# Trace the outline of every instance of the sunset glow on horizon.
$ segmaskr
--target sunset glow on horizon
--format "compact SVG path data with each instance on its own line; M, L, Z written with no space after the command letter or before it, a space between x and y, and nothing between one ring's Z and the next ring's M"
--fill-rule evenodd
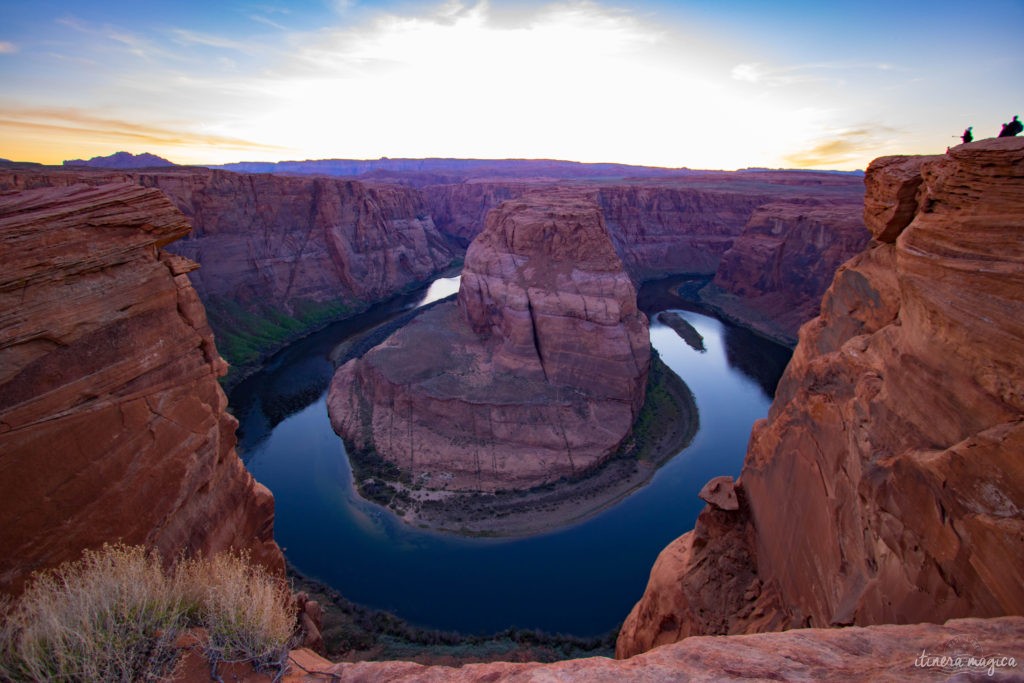
M125 151L154 153L184 165L295 159L404 157L542 158L696 168L786 167L852 170L883 154L940 153L970 124L977 139L995 136L1001 123L1024 111L1024 49L1017 33L1024 20L1024 2L987 0L970 5L942 2L778 3L647 0L622 6L600 1L363 2L355 0L291 2L89 2L41 0L0 5L0 158L48 163Z

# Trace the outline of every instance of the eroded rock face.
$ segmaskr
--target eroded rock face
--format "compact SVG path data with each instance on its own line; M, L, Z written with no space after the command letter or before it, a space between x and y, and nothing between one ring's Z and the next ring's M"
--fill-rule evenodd
M236 420L226 412L226 399L216 380L227 368L218 354L202 306L186 275L197 265L162 248L190 231L187 219L158 191L124 184L91 187L80 185L0 196L0 390L0 591L18 592L29 572L76 558L82 549L116 541L155 547L170 559L182 551L212 553L231 547L250 551L255 560L283 573L283 558L272 537L273 501L270 492L251 478L234 451Z
M751 517L720 533L699 520L695 534L709 537L700 552L685 536L665 550L662 557L691 553L650 585L619 636L619 654L635 654L657 641L660 627L672 619L688 622L679 633L737 633L779 624L816 626L941 621L958 616L1024 615L1024 391L1024 140L999 139L958 146L942 157L881 158L868 169L865 223L879 241L840 269L822 304L821 315L805 327L767 419L755 425L741 479ZM653 595L672 585L680 595L729 589L692 568L729 552L748 553L757 569L750 600L775 599L775 611L736 620L737 612L680 610Z
M864 248L870 237L862 219L859 202L804 199L768 203L757 208L738 237L722 256L712 283L700 292L701 299L721 313L789 346L795 345L800 326L817 315L821 300L839 266Z
M296 334L396 294L425 280L451 263L453 254L435 227L418 190L388 185L373 186L339 179L252 175L192 168L149 173L126 173L78 171L10 172L0 175L0 189L25 189L78 183L129 182L162 190L193 224L193 231L169 248L203 266L191 274L192 281L210 316L212 326L226 354L239 363L252 362L255 351L267 351L286 342L289 331Z
M365 356L340 368L333 381L327 401L335 430L358 449L371 449L427 487L471 490L525 488L588 470L610 455L628 433L643 402L650 353L646 317L636 308L636 293L613 248L596 205L575 193L541 193L506 202L488 217L487 227L468 250L458 302L443 304L423 314Z
M728 637L693 637L626 660L613 660L597 657L548 663L480 663L455 667L404 662L331 663L308 650L291 651L291 669L282 679L285 683L313 682L336 676L337 680L382 683L459 683L508 681L546 683L550 681L589 683L719 681L816 681L835 680L865 682L884 680L1019 680L1023 664L1018 651L1024 635L1024 617L1007 617L995 619L957 619L942 625L926 624L817 629ZM188 655L175 681L197 680L209 675L210 664L193 652ZM235 667L233 680L252 682L269 680L270 676L249 674ZM227 678L224 664L220 671Z
M614 241L626 267L637 282L679 273L714 274L722 256L731 246L754 210L769 199L763 192L746 188L729 191L715 191L700 187L648 187L628 185L602 188L596 194Z

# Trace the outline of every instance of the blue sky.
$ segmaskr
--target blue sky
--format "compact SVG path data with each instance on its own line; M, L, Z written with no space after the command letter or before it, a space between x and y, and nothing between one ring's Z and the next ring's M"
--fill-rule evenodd
M872 158L886 154L942 152L968 124L979 138L993 135L1014 114L1024 115L1024 0L984 0L972 3L900 1L880 2L604 2L600 1L438 2L334 0L169 2L0 0L0 157L52 163L122 150L157 153L179 163L219 163L238 160L401 157L552 158L706 168L776 167L863 168Z

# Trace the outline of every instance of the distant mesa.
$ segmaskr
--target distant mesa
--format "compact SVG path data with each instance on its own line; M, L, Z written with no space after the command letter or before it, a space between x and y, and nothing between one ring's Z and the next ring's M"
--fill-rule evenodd
M121 151L108 156L98 156L87 160L79 159L63 161L63 165L67 167L81 167L115 169L137 169L176 166L173 162L153 154L145 153L137 155Z
M491 492L504 489L524 489L579 475L606 461L628 435L643 403L651 358L647 318L636 306L636 291L613 246L598 205L591 199L569 191L548 191L505 202L488 215L485 229L468 250L457 302L447 302L429 310L361 358L345 364L336 374L327 400L333 426L353 449L380 459L379 468L398 468L401 480L416 488Z

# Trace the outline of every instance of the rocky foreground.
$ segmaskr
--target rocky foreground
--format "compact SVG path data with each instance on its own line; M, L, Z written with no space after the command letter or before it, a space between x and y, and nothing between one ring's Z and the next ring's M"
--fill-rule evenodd
M458 301L438 306L424 313L360 359L352 360L337 371L327 399L333 426L358 453L369 454L397 467L404 481L423 488L474 491L527 488L584 473L604 461L626 437L642 405L650 357L646 318L636 307L636 291L615 252L597 206L573 193L542 193L507 202L489 216L487 229L474 242L467 255Z
M694 637L624 660L589 658L550 663L501 663L469 664L458 668L402 662L331 663L308 650L292 651L288 673L278 680L290 683L335 680L351 683L477 683L503 681L526 683L588 683L722 681L840 681L874 683L880 681L1019 681L1024 675L1024 617L952 620L943 625L927 624L792 630L787 632L725 637ZM205 681L211 668L201 656L189 654L176 681ZM238 665L228 671L221 667L224 679L254 683L271 680L271 676Z
M821 306L820 316L802 328L798 347L781 382L768 418L756 424L736 491L740 505L735 511L709 504L692 530L664 550L652 571L650 583L620 632L617 653L624 658L692 635L752 632L802 626L931 622L966 616L1024 615L1024 239L1024 139L995 139L959 146L942 157L881 157L868 168L865 220L876 241L840 269Z
M170 558L183 551L208 553L233 548L250 551L253 559L283 573L283 556L273 540L273 500L269 491L253 480L234 451L236 420L226 412L227 400L216 379L227 370L214 344L202 305L187 276L197 264L166 252L163 247L189 233L189 223L161 192L126 184L95 186L76 185L0 195L0 448L0 592L18 593L30 572L77 558L82 550L118 540L156 548Z

